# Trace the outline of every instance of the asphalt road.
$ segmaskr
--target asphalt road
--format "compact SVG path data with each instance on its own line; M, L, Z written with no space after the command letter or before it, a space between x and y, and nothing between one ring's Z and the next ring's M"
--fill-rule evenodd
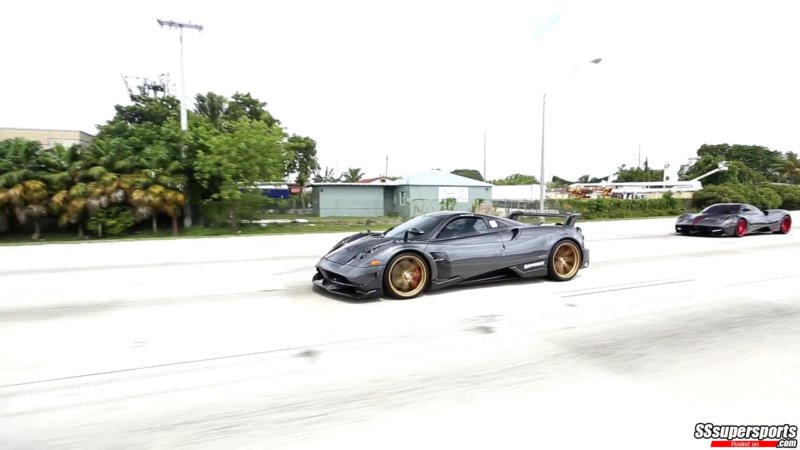
M710 443L693 439L694 424L800 424L800 289L800 232L726 239L677 236L671 233L673 219L581 223L592 251L592 265L571 282L523 281L447 290L409 301L349 302L313 291L309 285L314 263L341 235L303 235L0 247L0 449L297 448L519 448L613 446L617 448L708 448Z

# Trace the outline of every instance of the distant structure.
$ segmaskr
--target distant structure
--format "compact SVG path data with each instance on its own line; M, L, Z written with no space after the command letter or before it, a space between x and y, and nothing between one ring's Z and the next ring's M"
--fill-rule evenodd
M612 198L629 199L658 198L668 191L680 198L691 198L693 193L703 188L702 179L719 172L728 171L728 161L718 162L718 167L693 179L684 181L659 181L637 182L610 182L606 181L599 183L577 183L570 185L567 190L572 198ZM670 166L665 165L665 169Z
M129 83L129 80L136 80L137 85L140 95L151 95L155 98L168 96L174 88L174 83L171 82L169 73L164 73L155 78L132 76L128 76L121 74L123 81L129 94L134 96L134 92Z
M40 142L44 148L48 149L60 144L66 147L74 145L89 146L96 136L77 130L32 129L26 128L0 128L0 141L8 139L20 138Z

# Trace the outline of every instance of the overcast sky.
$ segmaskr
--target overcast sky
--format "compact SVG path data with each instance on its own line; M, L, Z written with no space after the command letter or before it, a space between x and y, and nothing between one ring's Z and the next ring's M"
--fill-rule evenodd
M343 170L358 166L370 177L383 173L387 155L390 175L408 175L429 169L473 168L483 171L484 131L487 137L487 174L490 180L517 172L539 174L542 131L542 95L547 91L546 174L574 179L583 174L606 176L622 164L637 165L639 145L642 157L658 168L668 161L675 170L705 143L757 144L784 152L800 150L800 28L796 1L685 0L525 1L410 0L154 1L29 1L4 4L0 27L3 67L0 71L0 127L79 129L92 133L113 115L113 105L128 101L121 75L145 77L170 72L177 94L180 85L178 31L159 28L157 18L203 24L204 32L186 31L185 56L187 94L211 91L230 96L236 91L251 92L292 132L316 139L321 165ZM599 56L601 64L587 63Z

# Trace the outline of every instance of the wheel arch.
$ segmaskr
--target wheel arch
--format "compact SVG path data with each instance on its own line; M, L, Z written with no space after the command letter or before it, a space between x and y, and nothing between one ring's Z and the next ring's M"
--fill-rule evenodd
M431 282L438 277L436 266L432 257L423 250L412 247L398 247L393 249L390 255L387 255L386 262L381 272L381 277L386 271L394 260L399 256L405 254L414 254L420 257L426 264L429 274L428 287L430 287Z

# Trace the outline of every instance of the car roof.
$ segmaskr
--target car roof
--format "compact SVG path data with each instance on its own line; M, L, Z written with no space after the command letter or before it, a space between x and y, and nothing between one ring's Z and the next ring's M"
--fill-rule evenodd
M475 213L463 211L437 211L425 214L425 216L441 218L458 217L481 217L489 219L497 219L501 217L484 214Z

